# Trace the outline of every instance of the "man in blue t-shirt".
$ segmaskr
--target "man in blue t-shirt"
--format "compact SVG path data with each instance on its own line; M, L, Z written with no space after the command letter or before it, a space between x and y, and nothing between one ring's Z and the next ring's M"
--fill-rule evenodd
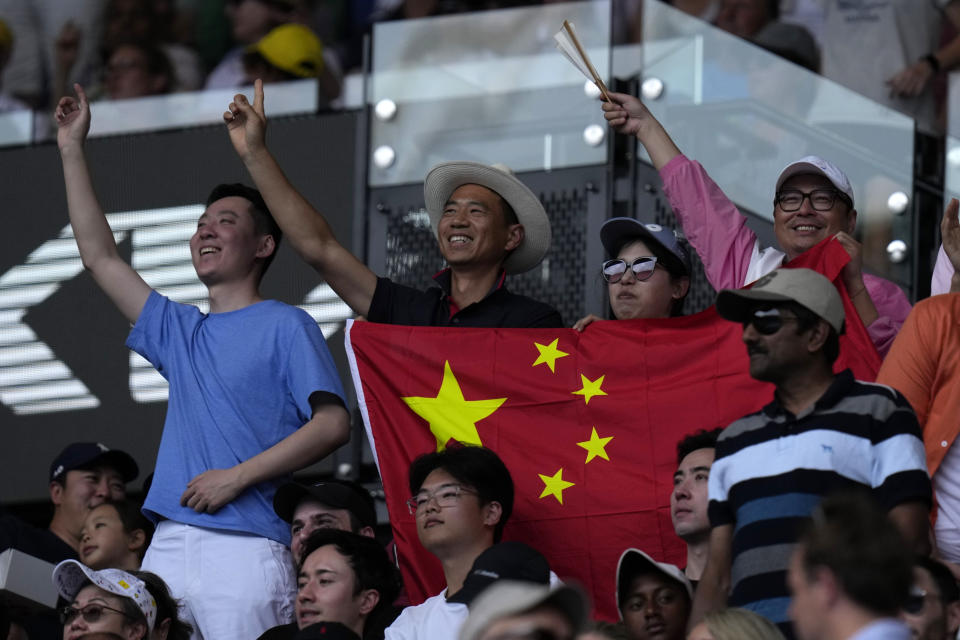
M143 509L159 525L142 567L160 574L183 603L185 616L202 638L257 637L264 629L292 620L295 579L288 551L289 531L271 508L276 487L293 471L316 462L346 442L350 433L342 387L320 330L310 316L297 308L260 297L259 284L277 249L281 235L257 190L241 185L221 185L212 192L190 243L194 267L209 293L209 314L158 295L120 256L90 180L83 148L90 121L89 105L82 88L76 85L77 98L62 98L55 113L71 223L83 262L99 285L134 326L126 344L149 360L170 383L168 409L153 482Z

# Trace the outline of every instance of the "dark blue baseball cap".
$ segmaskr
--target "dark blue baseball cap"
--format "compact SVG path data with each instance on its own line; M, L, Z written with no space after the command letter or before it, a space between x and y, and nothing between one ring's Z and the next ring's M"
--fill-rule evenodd
M100 443L90 442L78 442L69 445L61 451L51 464L50 469L50 481L61 479L68 471L80 469L88 469L99 466L106 466L117 470L125 483L131 481L137 477L139 472L138 466L132 456L120 450L112 450Z

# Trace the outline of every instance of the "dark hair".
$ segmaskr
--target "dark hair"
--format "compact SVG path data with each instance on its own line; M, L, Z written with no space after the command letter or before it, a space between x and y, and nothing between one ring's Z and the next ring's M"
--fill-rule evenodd
M261 273L261 279L278 253L282 238L282 232L269 210L262 196L258 190L240 183L231 184L220 184L213 188L208 197L206 203L207 207L221 199L229 197L238 197L246 199L251 205L249 210L253 220L255 232L260 235L272 235L275 245L274 251L264 261Z
M677 443L677 464L679 465L687 455L697 450L707 448L715 449L718 438L724 427L718 427L710 430L702 429L683 438Z
M189 640L193 630L193 626L178 617L178 601L172 597L164 580L150 571L129 571L129 573L143 581L156 602L157 612L155 625L159 627L162 622L169 619L170 625L167 636L167 640ZM143 614L136 605L132 598L124 598L124 608L128 614L135 618L143 619Z
M152 76L161 76L165 82L159 93L164 94L173 90L176 83L176 75L172 63L162 48L156 43L126 37L117 41L108 48L102 51L104 69L108 69L110 59L116 51L122 47L130 47L138 50L143 54L147 72Z
M960 600L960 587L952 573L944 564L928 556L916 555L914 558L914 566L925 570L929 572L940 593L941 602L946 605Z
M143 531L145 536L143 548L137 553L141 560L151 542L154 531L154 526L152 522L144 516L140 506L133 502L128 500L121 500L119 501L110 501L103 503L112 506L115 510L122 524L124 531L129 534L139 529Z
M354 595L366 589L376 590L380 596L379 605L390 606L400 592L401 584L398 571L389 558L383 546L374 538L336 529L318 529L311 533L304 545L301 566L312 553L323 547L330 545L334 546L338 552L345 557L356 577Z
M514 209L506 199L499 194L498 195L500 200L505 224L508 226L519 224L519 219Z
M846 491L825 498L815 510L799 541L798 553L809 578L814 579L815 569L822 567L830 570L848 597L860 606L874 613L885 616L895 616L906 600L912 583L912 557L899 530L876 503L872 495L865 491Z
M767 16L768 14L769 21L774 21L779 20L780 16L780 0L766 0Z
M790 311L798 318L796 333L798 335L802 334L812 329L821 321L826 322L825 320L812 311L796 302L791 301L776 306ZM829 334L823 348L821 351L826 359L828 364L833 364L837 359L839 355L839 337L835 329L827 322Z
M436 469L442 469L459 481L477 491L481 506L496 500L501 506L502 514L494 530L494 543L501 540L504 527L511 514L514 500L514 484L509 471L497 454L488 448L479 446L458 446L446 448L442 451L421 455L412 462L409 471L409 486L412 495L418 493L427 476Z

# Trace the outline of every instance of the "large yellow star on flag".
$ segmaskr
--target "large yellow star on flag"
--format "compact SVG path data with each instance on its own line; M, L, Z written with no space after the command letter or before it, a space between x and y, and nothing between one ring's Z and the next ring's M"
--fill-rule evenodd
M448 441L452 439L467 444L480 446L483 444L476 428L476 423L492 414L508 399L506 398L475 400L466 400L459 384L451 369L449 361L445 361L442 383L436 397L401 397L412 411L428 422L431 433L436 437L437 451L442 451Z
M541 499L549 495L553 495L561 505L563 502L563 491L576 483L566 481L562 478L563 468L561 467L553 476L549 476L542 474L537 474L544 483L545 487L539 497Z
M558 349L558 339L556 339L548 345L543 345L539 343L533 343L540 353L533 365L534 367L541 364L547 364L551 372L555 372L555 363L557 359L568 356L569 354Z
M589 441L578 442L577 445L583 448L587 451L587 457L584 464L588 463L596 457L609 461L609 457L605 450L605 446L613 439L613 436L600 438L594 426Z
M581 373L582 388L576 391L571 394L584 396L585 404L589 404L590 399L595 396L606 396L607 394L601 387L604 380L605 376L601 376L597 379L592 381L582 374Z

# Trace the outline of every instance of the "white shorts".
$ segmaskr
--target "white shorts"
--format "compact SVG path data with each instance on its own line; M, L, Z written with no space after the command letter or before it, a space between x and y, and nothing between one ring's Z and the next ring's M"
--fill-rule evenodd
M159 523L141 567L165 579L172 595L181 602L180 618L194 626L193 640L243 640L256 638L269 628L291 622L294 618L294 604L296 592L296 576L289 548L275 541L255 535L198 527L167 520Z

